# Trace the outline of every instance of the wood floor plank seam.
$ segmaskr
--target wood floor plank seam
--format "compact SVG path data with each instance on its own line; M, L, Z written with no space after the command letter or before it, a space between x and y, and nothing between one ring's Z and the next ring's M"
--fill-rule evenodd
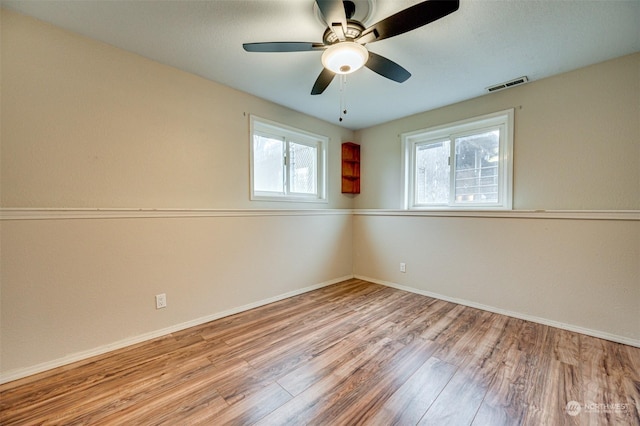
M640 425L640 349L629 346L363 281L352 279L101 355L0 386L0 424L4 426L53 424L132 425L250 425L409 425L442 424L483 426L514 425ZM568 411L568 403L578 403L580 412Z

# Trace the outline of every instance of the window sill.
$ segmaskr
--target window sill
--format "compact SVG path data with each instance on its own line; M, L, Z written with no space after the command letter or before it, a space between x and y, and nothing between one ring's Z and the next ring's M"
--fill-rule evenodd
M279 202L302 203L310 203L327 204L328 200L323 198L311 197L302 197L280 196L267 196L255 195L250 198L251 201L258 201Z

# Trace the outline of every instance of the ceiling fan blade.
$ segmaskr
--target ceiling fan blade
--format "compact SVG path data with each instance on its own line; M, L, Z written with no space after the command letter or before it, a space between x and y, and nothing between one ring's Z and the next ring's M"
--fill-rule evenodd
M296 52L303 51L322 50L327 47L321 43L299 42L259 42L257 43L244 43L243 46L244 50L250 52Z
M311 93L311 95L318 95L324 92L324 91L329 85L332 81L335 75L333 72L325 68L324 67L313 86Z
M423 26L439 19L459 9L459 0L427 0L403 10L382 20L366 29L357 40L362 44L396 36Z
M345 41L345 33L347 29L347 19L344 5L342 0L316 0L316 3L329 28L331 28L338 37L340 41Z
M369 58L365 65L368 68L382 76L397 82L401 83L407 80L412 74L396 63L384 57L369 51Z

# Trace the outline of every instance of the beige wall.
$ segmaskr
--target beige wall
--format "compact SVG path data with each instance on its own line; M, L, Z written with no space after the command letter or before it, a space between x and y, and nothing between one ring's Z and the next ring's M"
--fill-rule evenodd
M525 85L359 131L355 139L361 143L362 175L362 194L355 200L355 207L363 210L354 218L354 273L358 276L465 303L640 345L640 223L637 211L640 207L640 57L638 53ZM523 216L521 212L495 217L472 218L420 216L378 210L401 208L401 133L503 110L515 107L514 166L514 210L633 210L637 213L621 214L630 221L600 213L591 215L599 220L580 220L580 214L566 214L559 220L550 212ZM399 273L399 262L407 262L407 274Z
M306 204L251 202L249 198L249 113L329 137L329 168L338 171L341 143L354 137L352 132L207 80L8 11L2 10L2 135L1 207L206 208L351 208L351 198L341 195L339 173L330 173L328 204Z
M357 276L386 284L404 286L411 290L473 306L640 346L640 221L636 220L588 220L518 217L499 218L487 217L433 217L381 215L362 213L354 217L354 271ZM406 262L406 274L399 271L399 262Z
M0 383L114 347L357 274L382 282L569 325L624 339L639 340L639 221L415 217L361 212L352 217L347 208L390 209L400 208L400 133L508 108L516 107L515 208L520 209L639 209L639 54L354 133L209 81L7 11L2 11L1 67L0 226ZM329 136L329 202L325 204L258 203L249 201L248 113ZM362 143L363 193L355 197L340 195L339 144L355 137ZM169 307L156 311L153 295L166 292ZM399 261L408 262L407 274L396 273ZM145 211L96 211L100 209L141 208ZM48 214L46 208L73 210ZM479 280L479 273L492 275L490 280ZM197 218L190 209L206 209Z
M2 9L1 78L1 203L5 214L0 226L1 257L0 382L45 369L228 312L352 276L350 213L352 198L340 194L340 143L353 138L352 132L198 77ZM274 203L249 201L249 113L329 137L329 203ZM112 212L90 214L90 218L49 219L25 209L20 220L7 220L7 208L122 209L147 209L142 212L123 211L124 218L103 218ZM179 209L188 216L149 217L148 209ZM156 311L153 296L166 292L169 307ZM189 209L206 209L202 217L188 217ZM294 209L276 215L266 209ZM171 216L175 213L165 210L158 215Z
M2 277L2 372L9 376L23 369L54 366L56 360L73 360L78 355L169 328L310 287L351 276L351 216L347 214L329 214L320 212L316 215L242 215L184 218L150 218L138 217L111 219L4 220L1 225L2 251L1 263ZM156 311L154 295L166 292L169 307Z
M355 202L355 208L401 209L401 149L400 134L507 109L515 108L513 209L576 210L640 210L640 53L624 57L431 111L419 114L356 132L356 139L361 145L362 175L361 188L362 192Z

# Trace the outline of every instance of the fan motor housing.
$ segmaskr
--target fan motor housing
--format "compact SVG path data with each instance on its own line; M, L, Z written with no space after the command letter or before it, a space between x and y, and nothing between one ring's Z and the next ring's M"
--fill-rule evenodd
M351 20L347 20L347 28L345 32L345 36L347 40L352 41L358 37L366 29L359 21ZM328 27L323 34L323 41L325 45L331 45L340 41L335 33Z

